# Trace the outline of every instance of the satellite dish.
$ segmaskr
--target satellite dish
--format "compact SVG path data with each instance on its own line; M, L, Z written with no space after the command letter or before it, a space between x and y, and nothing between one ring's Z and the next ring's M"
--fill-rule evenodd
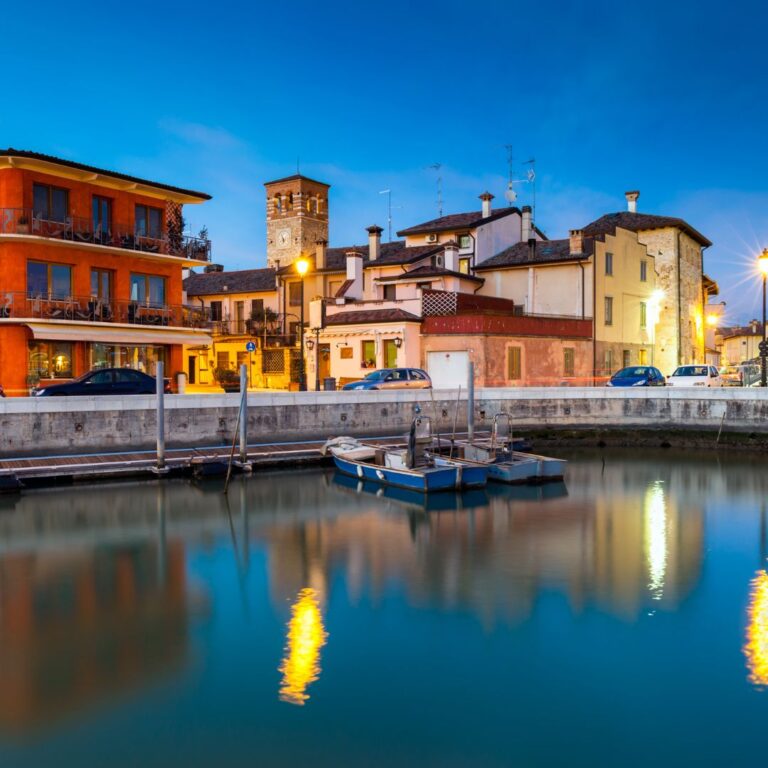
M514 202L517 198L517 195L510 182L505 193L505 199L510 203Z

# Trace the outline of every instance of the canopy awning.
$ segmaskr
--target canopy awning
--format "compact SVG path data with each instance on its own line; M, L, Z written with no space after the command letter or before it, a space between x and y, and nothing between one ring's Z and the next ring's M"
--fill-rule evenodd
M212 345L212 337L203 331L192 329L119 325L119 326L96 325L91 323L58 323L25 323L36 339L68 341L78 341L138 345L168 345L172 344L197 345Z

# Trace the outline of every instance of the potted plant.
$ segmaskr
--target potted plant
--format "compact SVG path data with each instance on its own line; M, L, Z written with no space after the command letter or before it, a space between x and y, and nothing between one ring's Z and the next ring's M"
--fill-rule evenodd
M226 392L238 392L240 389L240 377L238 372L228 368L216 368L214 372L214 378L224 390Z
M17 220L16 233L19 234L25 234L29 233L29 220L25 213L22 213Z

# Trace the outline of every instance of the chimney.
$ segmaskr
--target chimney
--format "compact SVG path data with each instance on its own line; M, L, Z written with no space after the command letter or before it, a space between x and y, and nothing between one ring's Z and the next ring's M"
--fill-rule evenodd
M380 256L381 234L384 230L382 228L375 225L366 228L369 236L369 260L372 262L377 260Z
M533 238L532 217L532 208L528 205L522 206L522 232L521 241L526 242Z
M482 218L488 218L491 214L491 202L494 198L494 195L493 195L487 191L479 196L482 202Z
M627 210L632 213L637 213L637 201L640 195L640 191L625 191L625 197L627 201Z
M570 230L570 244L569 253L572 255L580 255L584 253L584 245L583 230L579 229Z
M459 247L456 241L451 240L444 245L444 265L446 269L455 272L459 272L459 260L458 256L459 252Z
M204 268L204 273L223 272L224 270L223 265L214 263L209 263Z
M353 250L346 252L346 278L347 282L351 282L344 294L344 299L355 300L360 300L363 296L363 254L358 251Z
M327 241L322 239L316 241L315 260L315 270L326 269L326 259Z

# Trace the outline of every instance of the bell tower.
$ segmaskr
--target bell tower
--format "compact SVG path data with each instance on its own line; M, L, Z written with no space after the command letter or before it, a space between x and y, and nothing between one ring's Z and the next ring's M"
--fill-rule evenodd
M278 268L291 264L302 254L314 253L316 243L321 240L327 242L329 229L328 206L328 192L330 185L297 174L265 183L267 216L267 267Z

